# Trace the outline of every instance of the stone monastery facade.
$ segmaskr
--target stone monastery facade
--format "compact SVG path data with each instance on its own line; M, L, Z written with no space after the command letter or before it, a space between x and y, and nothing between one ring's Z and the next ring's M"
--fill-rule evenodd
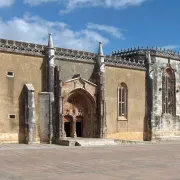
M138 48L121 51L116 51L109 55L103 55L102 43L99 43L99 50L97 54L93 53L75 50L58 48L54 47L51 33L49 37L47 46L22 42L0 39L0 136L0 142L39 143L57 143L62 139L67 137L72 138L80 137L87 138L105 138L129 140L152 140L175 139L180 138L180 55L172 51L154 48Z

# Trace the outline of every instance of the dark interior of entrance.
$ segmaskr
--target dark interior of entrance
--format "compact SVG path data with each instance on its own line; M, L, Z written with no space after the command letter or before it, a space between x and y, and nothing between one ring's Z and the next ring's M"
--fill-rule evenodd
M82 122L76 122L76 131L77 137L82 137Z
M65 122L64 124L64 128L66 135L66 137L71 137L71 122Z

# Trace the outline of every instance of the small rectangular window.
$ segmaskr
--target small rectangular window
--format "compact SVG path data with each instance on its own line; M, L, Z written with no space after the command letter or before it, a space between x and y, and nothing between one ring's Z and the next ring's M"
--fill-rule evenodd
M14 72L12 71L7 71L6 73L7 77L14 77Z
M8 117L10 119L15 119L16 117L16 115L14 114L9 114Z

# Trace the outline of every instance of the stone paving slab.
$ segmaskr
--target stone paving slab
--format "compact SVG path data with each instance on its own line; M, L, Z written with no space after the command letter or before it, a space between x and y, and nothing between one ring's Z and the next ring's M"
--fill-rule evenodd
M139 180L143 179L149 180L153 179L154 180L180 180L180 141L167 142L151 144L115 146L109 147L65 147L54 145L19 145L5 144L0 146L0 180L61 180L93 180Z

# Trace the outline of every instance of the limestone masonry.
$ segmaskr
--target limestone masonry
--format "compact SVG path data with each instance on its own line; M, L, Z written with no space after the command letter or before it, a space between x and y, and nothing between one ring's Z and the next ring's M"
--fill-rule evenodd
M51 33L49 37L47 46L22 42L0 39L0 84L1 88L0 93L0 142L11 143L58 143L66 137L71 138L81 137L86 138L103 138L129 140L155 140L176 139L180 137L180 55L172 51L168 50L153 48L137 48L113 52L112 55L104 55L101 42L97 54L88 52L54 47Z

